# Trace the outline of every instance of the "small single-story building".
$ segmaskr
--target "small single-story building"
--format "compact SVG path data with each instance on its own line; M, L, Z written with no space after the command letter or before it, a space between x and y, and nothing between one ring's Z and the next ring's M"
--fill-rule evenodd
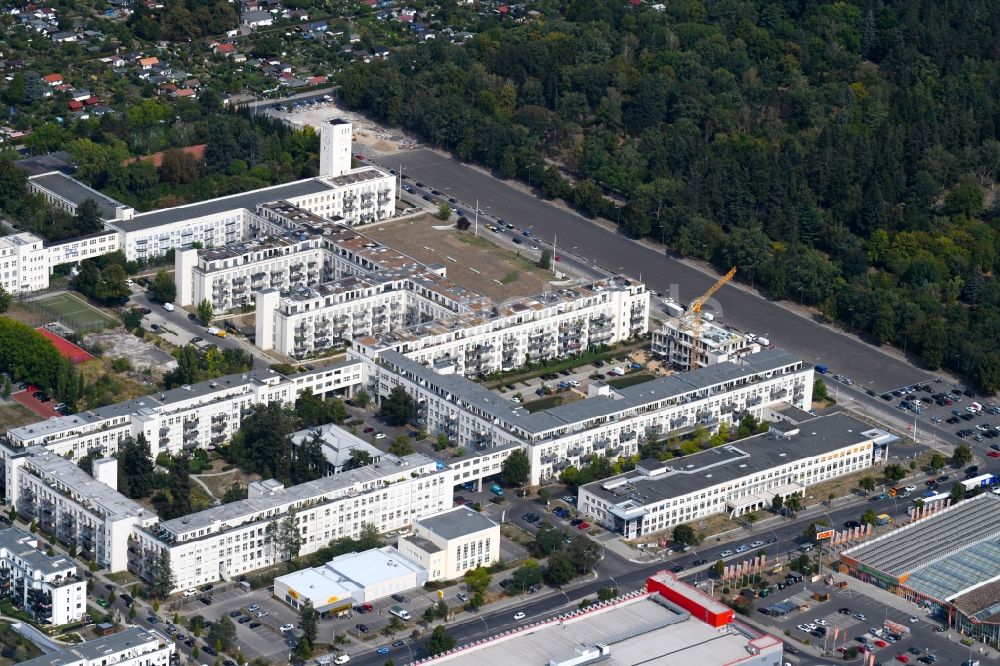
M308 602L322 615L350 609L354 605L366 603L419 587L427 581L427 573L422 567L403 556L396 548L390 546L357 553L348 553L335 558L322 567L305 569L276 578L274 582L274 596L298 610Z

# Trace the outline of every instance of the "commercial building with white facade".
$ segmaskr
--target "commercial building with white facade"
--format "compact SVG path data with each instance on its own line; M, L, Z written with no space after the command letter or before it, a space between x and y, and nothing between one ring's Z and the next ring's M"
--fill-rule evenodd
M61 542L75 545L78 551L86 554L111 571L124 571L127 565L126 542L133 529L154 524L158 520L155 515L80 469L75 463L40 446L13 449L7 446L0 446L0 455L4 462L4 500L15 507L19 516L37 522L39 529L48 534L54 534Z
M298 610L308 602L318 613L327 614L348 610L353 606L370 602L418 588L428 581L427 572L418 564L405 557L395 548L390 546L356 553L347 553L335 558L321 567L307 568L274 579L273 595Z
M397 548L407 558L421 565L426 572L428 581L445 580L455 580L463 576L466 572L479 566L488 567L500 560L500 526L488 517L466 506L458 506L439 513L414 520L411 534L399 537Z
M580 465L591 453L611 457L635 455L643 436L663 437L682 434L699 427L715 430L720 424L735 425L746 413L760 419L767 407L785 402L807 410L812 397L813 367L781 350L766 350L735 363L728 362L619 389L598 383L590 385L588 399L531 413L512 401L450 371L441 373L393 350L379 352L377 361L363 356L368 366L368 384L374 395L387 396L395 386L402 386L416 401L418 422L433 434L444 432L458 445L480 453L491 449L510 450L517 446L526 448L531 466L529 483L535 485L558 474L569 465Z
M693 315L669 318L663 322L659 328L653 331L651 350L656 356L676 369L682 371L712 365L726 361L732 361L757 352L770 345L770 340L751 334L745 334L717 324L709 319L710 315L705 313L702 320L697 345L695 345L695 333L699 328Z
M31 233L20 233L0 238L0 283L8 294L18 294L42 290L47 288L49 284L50 267L48 261L48 256L41 238Z
M824 481L869 468L886 459L889 434L842 413L811 418L801 423L783 422L777 424L767 433L665 462L649 459L641 460L636 470L580 487L577 509L608 529L631 539L659 532L715 514L728 513L731 517L767 508L776 494L786 498Z
M439 471L437 462L421 454L412 454L401 458L386 454L378 463L288 488L273 480L251 484L248 499L214 507L183 517L162 522L151 529L137 529L129 546L129 570L148 579L161 551L167 550L178 590L234 577L281 561L283 548L278 537L280 524L290 515L302 539L300 554L310 554L341 537L357 537L365 524L372 524L380 534L410 525L418 517L438 512L452 505L452 486L447 471Z
M174 642L157 631L134 626L114 634L62 649L56 652L22 662L19 666L169 666L175 650Z
M73 559L62 555L50 556L44 554L42 542L37 536L15 528L0 529L0 595L10 598L18 608L25 610L39 623L61 625L81 620L86 612L87 583L79 574Z

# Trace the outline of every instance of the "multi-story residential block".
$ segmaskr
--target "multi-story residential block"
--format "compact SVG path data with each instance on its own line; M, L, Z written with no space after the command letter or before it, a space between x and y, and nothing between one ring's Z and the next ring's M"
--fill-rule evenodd
M740 358L756 353L770 345L770 340L750 334L746 334L718 325L709 319L707 312L703 317L697 345L694 338L697 327L694 315L688 315L667 319L657 330L653 331L652 344L652 352L658 357L678 370L686 371Z
M799 424L789 421L775 422L769 432L671 461L641 460L634 471L582 486L578 493L578 510L608 529L631 539L655 533L720 513L727 513L732 517L769 507L776 494L784 499L795 493L804 494L809 487L821 482L868 468L887 459L888 444L895 437L842 413L811 418Z
M50 268L47 251L41 238L31 233L24 232L0 238L0 284L8 294L21 294L46 289L49 285Z
M500 526L488 517L466 506L459 506L434 515L426 516L414 521L412 534L399 537L397 548L407 558L420 564L427 572L427 580L457 580L466 572L479 566L489 567L500 559Z
M231 309L248 307L254 303L253 293L263 289L298 290L318 285L323 271L323 251L318 238L304 238L290 231L281 236L273 236L227 244L219 248L200 250L180 250L175 253L177 296L176 303L183 306L195 305L207 299L217 314Z
M455 373L441 373L393 350L379 352L377 359L361 356L368 365L369 386L374 395L387 396L395 386L402 386L416 401L418 422L433 434L445 432L453 442L475 451L525 446L531 463L531 485L559 475L568 465L578 465L593 453L611 457L635 455L643 438L679 435L697 428L717 429L720 424L736 425L745 413L760 419L767 407L785 402L806 410L812 397L813 368L782 350L766 350L735 363L728 362L615 390L601 383L591 384L588 399L529 413L519 405Z
M154 524L158 518L137 503L90 476L71 461L40 446L16 449L0 445L0 456L3 460L5 501L13 505L21 517L36 521L40 530L56 536L61 542L75 545L77 550L112 571L124 571L127 565L126 542L133 529Z
M31 614L35 621L39 623L61 625L81 620L86 612L87 583L78 573L77 568L72 559L62 555L48 556L41 550L42 544L36 535L14 528L0 529L0 595L10 598L17 607Z
M76 263L85 259L90 259L120 250L120 237L115 231L104 231L84 236L65 240L46 243L47 259L50 270L58 265Z
M26 181L29 192L42 196L48 204L71 215L76 215L81 204L88 199L96 202L101 218L106 221L130 219L135 213L133 209L99 192L79 181L59 171L54 170L30 176Z
M280 535L283 521L291 520L301 537L300 555L314 552L337 538L358 536L365 524L372 524L381 533L399 529L412 523L416 518L438 512L453 505L451 477L447 470L439 471L437 462L421 454L412 454L401 458L387 455L375 464L287 488L273 480L252 484L248 491L248 499L215 507L180 518L161 522L152 529L137 528L129 545L129 570L148 579L162 550L168 553L178 590L233 577L281 561L284 549Z
M22 666L170 666L175 649L174 642L155 630L149 630L133 625L120 632L59 650L21 663Z
M19 446L41 445L58 454L76 460L93 452L109 455L114 454L123 438L143 435L149 443L154 456L161 452L174 454L184 449L204 448L226 442L257 403L293 402L300 389L288 378L270 371L252 371L222 377L67 416L57 417L8 431L8 440Z
M374 337L354 339L353 351L364 358L376 359L389 352L397 352L436 369L467 376L480 375L520 367L528 358L532 361L573 355L589 347L617 343L643 334L647 331L649 294L641 284L621 276L525 298L520 298L472 312L433 321Z

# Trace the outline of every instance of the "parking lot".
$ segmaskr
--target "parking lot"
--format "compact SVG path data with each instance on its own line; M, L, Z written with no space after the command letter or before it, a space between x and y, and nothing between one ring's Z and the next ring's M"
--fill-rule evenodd
M859 592L849 583L847 589L804 581L757 601L753 620L786 637L788 644L807 653L812 648L840 657L840 653L853 647L862 653L870 651L876 655L876 664L905 663L937 663L950 666L956 666L969 657L969 648L959 643L955 632L940 632L940 624L915 605L910 613ZM764 615L759 609L790 600L803 608L779 617ZM814 592L829 594L829 600L819 602L812 596Z
M965 386L951 383L940 379L919 384L901 387L881 393L857 385L850 378L837 374L825 374L823 378L827 385L828 393L835 398L843 391L854 392L862 391L872 400L880 402L884 407L895 406L904 422L912 422L918 430L941 432L948 441L956 443L962 440L984 455L991 450L997 450L995 457L1000 457L1000 406ZM989 449L992 443L998 443L997 449Z

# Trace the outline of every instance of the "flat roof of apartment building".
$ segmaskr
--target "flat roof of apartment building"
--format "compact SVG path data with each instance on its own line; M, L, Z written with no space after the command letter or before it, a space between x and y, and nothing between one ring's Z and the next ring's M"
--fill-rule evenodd
M19 558L34 570L47 574L61 573L71 568L75 571L76 566L73 560L63 555L49 556L31 544L39 540L36 536L13 527L0 530L0 551L6 551Z
M32 446L14 454L29 457L29 463L49 477L43 480L49 485L64 486L77 496L76 502L89 509L106 513L108 518L131 516L155 518L155 513L147 511L138 503L124 496L116 490L97 480L81 469L73 462L49 451L44 446Z
M612 415L617 413L755 375L790 368L798 369L805 366L800 359L780 349L769 349L746 357L736 362L726 362L612 391L609 396L596 396L572 403L530 413L522 407L470 380L455 374L441 374L395 351L387 350L380 352L380 358L416 379L423 380L425 386L436 386L462 403L529 433L538 433Z
M736 481L802 459L818 456L873 439L884 432L841 412L817 417L799 424L785 433L767 432L732 443L667 461L644 459L638 463L636 470L582 486L587 492L615 505L630 501L637 507L669 499L682 497L709 487Z
M153 648L169 643L168 639L155 630L147 630L137 626L127 628L120 632L62 649L57 652L22 662L20 666L64 666L68 664L78 664L83 660L100 663L107 660L108 656L120 653L130 649Z
M394 478L405 472L411 474L417 469L428 466L433 470L436 462L425 454L415 453L402 457L387 454L378 462L339 474L292 486L285 487L271 480L274 489L255 496L252 490L247 499L217 506L160 523L158 536L166 538L188 535L203 530L213 530L217 526L226 529L239 526L246 519L281 506L325 496L345 497L364 493L372 488L367 485L385 478Z
M331 185L321 179L312 178L307 179L185 205L137 214L130 220L120 220L113 223L114 227L124 232L132 232L152 229L160 226L241 209L254 211L260 204L275 200L290 199L322 193L330 189Z
M52 418L9 430L8 434L19 439L28 439L56 434L67 430L71 430L118 417L130 416L148 410L170 406L171 404L209 396L214 393L219 393L252 385L261 385L285 378L269 369L263 379L257 376L257 371L232 374L201 382L154 393L119 403L104 406L71 415Z
M483 531L498 525L486 516L466 506L459 506L413 521L429 531L447 540L458 538Z
M89 187L60 171L53 171L29 177L30 181L77 206L81 204L88 198L93 200L97 203L102 219L109 221L114 220L118 214L118 208L125 205Z

